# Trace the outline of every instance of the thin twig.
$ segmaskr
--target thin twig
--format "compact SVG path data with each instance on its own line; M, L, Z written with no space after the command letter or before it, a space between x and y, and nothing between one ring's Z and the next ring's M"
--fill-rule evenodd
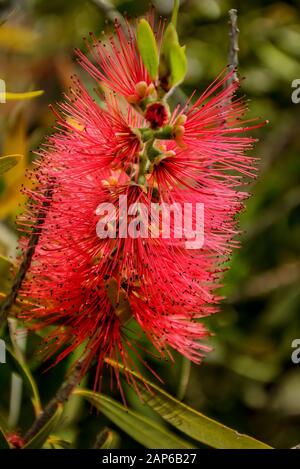
M44 223L45 219L52 195L52 186L46 190L44 196L45 200L37 215L37 218L32 230L32 233L28 242L28 246L18 272L16 276L10 292L1 306L0 311L0 332L7 319L11 309L17 299L18 293L22 285L24 279L29 268L31 264L32 259L41 234L42 226Z
M91 0L91 2L97 6L102 12L106 18L113 22L116 20L121 24L124 24L124 19L120 12L115 8L109 0Z
M76 363L72 372L67 379L61 386L52 400L50 401L41 414L34 422L30 428L25 435L24 439L25 443L31 440L51 418L54 414L58 408L59 404L64 404L70 397L72 393L75 388L80 382L82 377L83 377L86 366L86 357L84 357Z
M238 56L239 48L238 41L239 31L237 21L238 16L236 9L229 9L229 24L230 28L229 32L230 40L228 59L229 66L231 71L234 71L234 73L228 82L228 85L235 81L238 81L237 69L238 63Z

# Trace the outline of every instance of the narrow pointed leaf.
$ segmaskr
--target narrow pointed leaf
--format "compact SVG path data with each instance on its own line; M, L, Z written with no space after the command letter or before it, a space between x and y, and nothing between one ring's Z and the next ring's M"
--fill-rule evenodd
M126 368L126 372L132 374L140 391L143 400L165 420L176 428L190 437L211 447L221 449L270 449L270 446L251 437L240 433L206 416L181 402L154 384L146 380L139 374ZM111 366L118 367L121 372L125 370L124 366L112 360L106 360Z
M154 34L150 25L145 19L141 19L138 25L137 32L137 40L138 48L142 58L144 64L151 78L155 79L157 75L159 60L158 50L156 40Z
M42 428L25 446L24 444L24 449L41 449L48 438L51 433L55 432L61 419L61 418L63 411L63 406L59 405L55 413L54 414L48 422Z
M27 100L35 98L40 96L45 92L42 90L35 90L37 91L21 92L20 93L14 92L7 92L5 93L5 97L6 101L13 100L13 101L18 100Z
M23 158L22 155L7 155L9 156L4 156L0 157L0 175L4 174L18 164L22 159Z
M195 448L190 442L184 440L150 419L137 412L125 407L108 396L87 390L79 389L74 392L79 395L85 398L116 425L133 438L137 442L148 448L155 449Z
M14 352L13 352L9 346L7 346L7 358L13 367L16 372L21 376L23 380L30 397L36 416L38 416L42 410L38 388L29 368L25 361L18 359Z
M185 46L180 46L177 32L173 23L170 23L166 29L164 35L161 48L161 53L159 75L163 83L167 84L167 89L171 89L172 87L176 86L182 82L187 72L187 60L185 50Z
M168 60L170 51L172 46L175 44L179 44L178 35L173 23L170 23L165 30L162 42L161 50L161 54L164 56L165 60Z
M184 79L187 71L187 60L184 46L182 47L178 44L173 44L173 45L170 51L170 65L171 77L170 82L171 86L176 86L181 83Z

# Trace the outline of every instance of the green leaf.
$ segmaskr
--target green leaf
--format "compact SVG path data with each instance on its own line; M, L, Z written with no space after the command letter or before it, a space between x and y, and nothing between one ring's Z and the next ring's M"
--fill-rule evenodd
M15 370L22 378L29 393L33 407L34 407L35 415L38 416L42 411L39 393L37 386L29 368L25 361L18 358L9 346L6 347L7 353L7 357L10 362Z
M170 89L183 81L187 71L187 60L185 50L185 46L180 46L177 32L173 23L170 23L165 31L162 43L159 74L161 81L167 85L167 89Z
M158 70L159 58L157 45L156 41L155 36L149 23L145 19L141 19L138 25L137 30L137 42L138 48L145 66L148 71L151 78L154 79L156 78Z
M61 419L61 418L63 411L63 406L60 404L57 409L53 416L52 416L42 428L25 446L24 444L24 449L41 449L48 438L51 433L55 431Z
M178 44L173 44L170 51L170 73L171 71L170 83L172 87L176 86L181 83L184 79L187 71L187 60L185 50L185 46L181 46Z
M8 442L6 439L5 435L2 429L0 427L0 449L10 449L9 443Z
M131 374L135 379L143 400L165 420L176 428L190 437L211 447L221 449L270 449L271 447L249 436L241 434L234 430L225 426L195 410L179 401L154 384L146 380L141 375L126 368L126 372ZM118 368L121 372L125 371L125 367L112 360L106 360L108 364Z
M173 23L170 23L167 27L164 33L163 40L162 39L161 53L168 62L168 60L170 51L172 46L179 43L178 35L175 27Z
M23 158L22 155L7 155L9 156L4 156L0 157L0 175L4 174L18 164L21 160Z
M165 449L188 448L196 448L189 442L184 440L150 419L137 412L125 407L111 398L102 394L83 389L77 389L75 393L87 399L100 411L115 424L134 439L137 442L150 449Z

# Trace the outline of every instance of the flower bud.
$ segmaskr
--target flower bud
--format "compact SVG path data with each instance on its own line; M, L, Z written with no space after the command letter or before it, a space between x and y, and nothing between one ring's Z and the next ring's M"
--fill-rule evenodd
M138 103L140 101L140 97L136 94L131 94L126 97L126 99L129 104L133 104L133 105Z
M135 87L136 92L140 97L142 100L146 95L147 90L148 92L148 86L146 82L144 81L140 81L142 82L137 83Z
M147 106L146 112L145 114L145 118L150 124L151 128L158 128L162 127L167 123L169 116L168 117L168 112L166 108L162 103L157 102Z
M187 120L187 116L184 114L180 114L176 119L174 123L174 126L184 126Z
M174 135L175 141L178 138L184 137L183 136L185 132L185 130L184 126L180 125L174 128Z

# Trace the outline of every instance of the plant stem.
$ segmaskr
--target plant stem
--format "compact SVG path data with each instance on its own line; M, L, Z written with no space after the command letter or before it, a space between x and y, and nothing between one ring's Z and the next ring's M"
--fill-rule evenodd
M238 63L238 56L239 48L238 41L239 31L237 21L238 16L236 9L229 9L229 20L230 32L229 30L230 41L228 57L228 61L229 65L231 71L235 71L231 78L228 81L228 85L235 81L238 81L237 69Z
M122 24L124 24L124 19L123 17L113 5L110 0L91 0L91 2L95 4L103 13L106 18L113 22L116 20Z

